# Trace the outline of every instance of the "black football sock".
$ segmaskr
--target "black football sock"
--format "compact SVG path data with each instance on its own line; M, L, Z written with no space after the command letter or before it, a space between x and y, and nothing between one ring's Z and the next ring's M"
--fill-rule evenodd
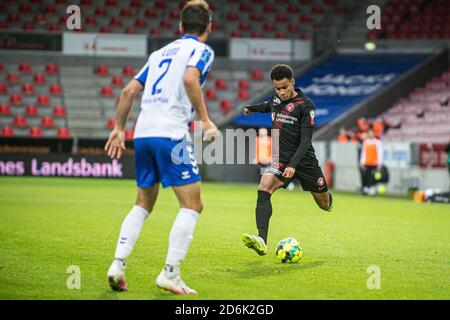
M272 207L270 197L271 199L271 194L265 191L258 190L258 194L256 212L256 222L259 236L264 239L264 240L267 245L267 239L269 223L270 218L272 214Z

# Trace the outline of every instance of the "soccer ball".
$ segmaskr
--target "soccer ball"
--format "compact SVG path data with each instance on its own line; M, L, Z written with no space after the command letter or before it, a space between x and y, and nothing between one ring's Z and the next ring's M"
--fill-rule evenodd
M281 263L296 263L299 261L303 254L302 248L300 246L299 242L295 239L290 237L282 240L278 243L276 251L276 255L278 259Z

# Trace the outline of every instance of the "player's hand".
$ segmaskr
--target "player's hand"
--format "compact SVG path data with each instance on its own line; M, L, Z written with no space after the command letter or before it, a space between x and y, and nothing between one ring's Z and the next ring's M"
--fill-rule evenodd
M244 114L247 115L251 115L254 113L251 111L246 106L244 109Z
M122 154L125 149L126 151L125 142L125 134L123 130L115 129L114 129L110 134L109 138L105 146L105 150L111 159L116 159L114 158L120 159Z
M207 120L202 122L202 126L204 133L203 141L211 141L211 139L213 139L217 138L220 134L220 132L217 127L211 120Z
M282 175L284 178L288 178L288 179L293 177L295 173L295 169L291 167L286 167Z

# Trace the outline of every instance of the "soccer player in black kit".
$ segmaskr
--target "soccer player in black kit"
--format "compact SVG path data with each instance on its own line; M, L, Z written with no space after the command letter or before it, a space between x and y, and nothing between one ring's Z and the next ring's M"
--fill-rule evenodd
M250 115L254 112L272 113L272 121L273 129L278 129L278 150L274 150L272 154L278 154L277 158L273 159L271 166L265 172L261 178L259 186L256 210L256 223L258 231L258 235L243 234L243 241L246 246L254 250L260 255L265 255L267 251L267 241L269 221L272 214L271 195L281 187L286 188L293 179L298 179L304 191L310 191L313 197L320 208L330 212L332 208L332 196L328 189L324 176L316 158L314 149L311 142L315 121L315 105L301 90L294 87L295 83L292 68L286 65L276 65L271 72L271 78L276 94L267 101L256 105L249 105L244 108L244 114Z

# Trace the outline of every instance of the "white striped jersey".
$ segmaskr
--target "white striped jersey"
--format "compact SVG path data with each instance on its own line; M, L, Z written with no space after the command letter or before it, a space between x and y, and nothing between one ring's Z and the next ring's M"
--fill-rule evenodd
M188 134L189 124L194 118L194 110L186 93L183 80L187 66L194 66L201 72L200 85L204 85L208 73L211 69L214 59L214 52L210 46L199 41L195 36L186 35L153 52L150 56L148 61L135 77L144 87L141 103L141 110L135 128L134 138L151 137L165 137L177 140L184 138Z

